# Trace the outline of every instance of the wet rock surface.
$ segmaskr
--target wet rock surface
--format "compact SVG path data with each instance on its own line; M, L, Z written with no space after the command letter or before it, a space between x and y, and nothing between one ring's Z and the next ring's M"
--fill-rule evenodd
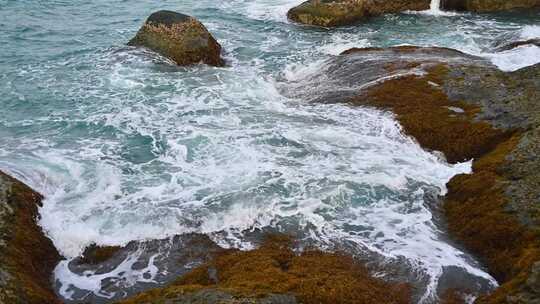
M376 0L309 0L289 10L287 14L288 18L293 21L305 24L329 27L351 24L359 21L367 17L381 15L387 13L395 13L407 10L424 10L429 8L430 0L398 0L394 1Z
M38 304L45 303L60 303L52 289L51 273L60 257L50 240L45 236L36 222L38 215L38 208L41 204L42 196L19 181L0 171L0 303L34 303Z
M162 55L171 59L179 65L186 65L198 63L204 63L215 66L223 66L224 62L221 56L221 46L209 32L204 25L193 17L170 11L159 11L154 13L149 17L133 39L127 44L130 46L140 46L148 48Z
M467 11L484 12L499 11L515 9L519 9L536 7L540 7L540 1L536 0L441 0L441 8L448 10Z
M228 250L220 253L206 263L179 278L168 286L142 293L119 303L127 304L140 303L259 303L278 304L307 303L410 303L410 287L405 284L388 283L372 277L363 265L348 255L311 250L295 253L292 249L292 241L289 237L281 235L269 235L259 248L250 251Z
M173 292L165 296L159 293L152 293L145 299L140 297L120 303L129 303L148 304L161 303L166 304L170 303L195 304L294 304L298 303L293 295L273 295L273 294L258 298L256 297L246 297L236 296L230 293L221 290L208 288L195 291L186 290Z
M540 38L536 38L532 39L518 41L515 41L504 45L497 48L497 51L501 52L502 51L506 51L511 50L518 47L525 46L536 46L540 47Z
M448 184L449 191L444 200L444 213L451 234L486 263L492 273L503 285L492 294L479 298L478 303L498 303L515 299L539 300L527 282L535 282L536 262L540 260L540 239L538 234L539 204L539 152L540 84L540 64L510 73L502 72L484 60L452 50L437 48L398 47L386 49L371 48L350 50L324 64L320 74L309 76L316 87L305 95L317 92L311 100L315 102L344 102L359 106L371 106L393 111L406 132L416 138L423 147L443 152L450 163L474 159L472 175L457 175Z
M56 287L59 291L64 287L67 292L72 293L73 298L84 298L84 300L66 300L67 303L109 303L115 300L121 299L148 289L161 286L166 282L170 282L187 273L193 268L206 262L219 252L224 250L204 235L198 234L184 234L167 239L138 242L131 242L123 247L99 247L94 245L87 248L82 256L69 261L68 266L71 272L80 276L90 276L99 283L100 290L97 295L86 290L79 289L74 286L63 286L57 282Z

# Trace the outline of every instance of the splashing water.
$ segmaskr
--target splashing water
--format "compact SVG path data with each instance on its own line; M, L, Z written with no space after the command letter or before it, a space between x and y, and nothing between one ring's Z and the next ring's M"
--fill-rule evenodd
M433 13L438 13L440 12L441 0L431 0L430 7L430 11Z

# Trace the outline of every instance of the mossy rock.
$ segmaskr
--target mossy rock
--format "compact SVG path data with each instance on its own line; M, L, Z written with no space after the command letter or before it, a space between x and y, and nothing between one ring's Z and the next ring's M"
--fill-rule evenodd
M163 10L151 14L134 38L127 44L131 46L139 46L146 47L162 55L171 59L179 65L187 65L199 63L204 63L215 66L223 66L224 62L221 56L221 46L201 22L190 16L170 11Z
M14 178L0 172L0 303L50 304L61 303L52 289L52 271L61 258L52 243L44 234L36 222L38 216L38 208L41 204L42 196Z
M393 1L377 0L309 0L289 10L287 14L288 18L293 21L305 24L329 27L352 24L370 16L375 16L387 13L395 13L407 10L424 10L429 8L429 0L397 0Z
M522 9L527 8L540 7L540 0L442 0L441 3L442 8L446 10L468 11L481 12L486 12L501 11L515 9Z
M226 250L205 264L201 265L168 286L151 290L119 302L121 304L169 303L276 304L332 304L336 303L351 304L408 304L411 298L410 287L406 284L389 283L373 277L359 261L346 254L309 250L298 253L292 250L293 241L288 237L283 235L268 235L260 247L250 251Z

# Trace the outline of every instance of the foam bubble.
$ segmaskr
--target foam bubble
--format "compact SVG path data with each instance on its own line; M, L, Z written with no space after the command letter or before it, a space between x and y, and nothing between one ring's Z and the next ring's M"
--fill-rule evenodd
M540 25L526 25L528 26L524 26L520 31L520 37L523 39L529 39L540 38Z
M500 69L504 71L513 71L529 66L540 63L540 47L533 45L527 45L523 46L520 46L510 50L497 53L488 54L484 55L489 58L493 64L494 64Z
M331 42L323 45L318 49L323 53L331 55L338 55L344 51L355 47L360 48L372 46L368 39L363 38L359 39L353 35L350 35L338 33L332 35Z

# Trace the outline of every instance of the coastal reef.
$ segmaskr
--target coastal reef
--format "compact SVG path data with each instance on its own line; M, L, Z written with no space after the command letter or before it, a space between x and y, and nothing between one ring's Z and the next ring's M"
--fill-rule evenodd
M540 264L540 239L539 235L540 213L540 161L537 154L540 146L540 64L512 72L503 72L481 59L442 48L396 47L387 49L355 49L347 51L327 67L333 76L346 75L340 68L361 70L369 64L370 74L385 77L384 81L373 80L369 86L359 90L357 96L347 97L341 101L360 106L371 106L392 111L407 133L412 136L426 149L442 152L451 163L473 159L473 173L455 176L448 184L448 193L443 199L443 207L449 231L454 238L482 260L501 285L493 294L480 297L477 303L532 303L540 298L538 276ZM330 99L336 103L335 92ZM371 61L374 57L378 58L377 62Z

